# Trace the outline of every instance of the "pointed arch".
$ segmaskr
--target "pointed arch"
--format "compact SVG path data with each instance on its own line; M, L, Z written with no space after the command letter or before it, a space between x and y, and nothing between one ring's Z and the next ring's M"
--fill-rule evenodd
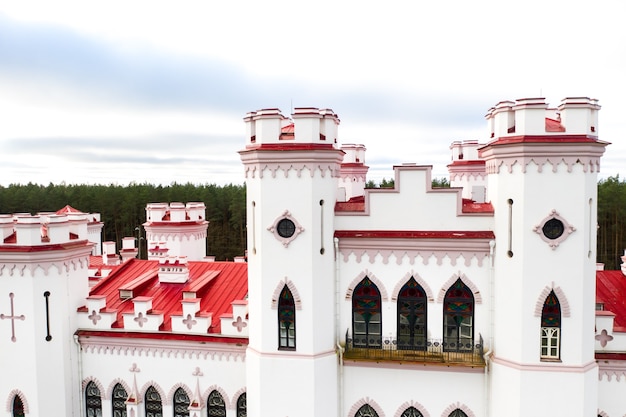
M442 286L438 294L437 303L442 303L446 293L455 282L459 279L472 291L474 298L474 302L477 304L482 304L482 296L478 288L466 275L460 272L451 276Z
M358 348L380 348L382 345L382 304L380 291L367 275L360 283L356 285L352 298L352 346Z
M130 389L125 387L122 383L118 382L111 387L110 395L111 401L111 412L113 416L122 416L126 415L126 401L128 400Z
M397 349L404 350L422 350L426 349L428 332L427 327L427 295L423 287L412 276L403 286L398 293L396 310L397 320Z
M466 405L459 402L451 404L445 409L441 415L441 417L459 417L457 411L460 411L468 417L476 417L473 411L466 406ZM452 414L456 412L456 415Z
M182 388L190 399L191 398L193 397L193 390L189 388L186 384L182 383L176 383L176 384L172 386L172 387L168 393L167 399L169 404L173 403L174 396L176 391L180 388Z
M21 390L17 389L13 389L9 394L7 398L6 405L6 411L11 414L13 411L14 402L16 397L21 401L25 415L29 413L29 405L25 395Z
M117 384L121 385L126 392L129 393L131 392L131 388L130 385L120 378L116 378L111 382L106 390L107 395L106 399L107 398L113 399L113 392Z
M225 417L228 403L228 398L216 389L212 389L205 395L206 403L207 413L209 417Z
M159 384L152 380L150 381L145 383L139 391L140 396L141 398L145 398L146 393L150 387L153 387L159 395L163 404L164 405L168 405L167 398L165 391L161 388Z
M471 290L459 277L456 280L445 293L443 303L443 345L444 351L453 352L469 351L473 350L474 344L474 320L475 300Z
M232 398L230 406L231 409L235 409L236 410L238 400L241 395L246 393L246 388L242 388L235 392L235 393Z
M541 334L540 342L541 350L540 355L541 359L552 360L560 358L561 321L562 317L560 302L553 289L547 296L544 301L542 308L540 328Z
M356 414L362 407L367 406L371 407L376 413L380 417L386 417L381 407L373 400L368 397L365 397L355 402L350 409L348 413L348 417L352 417L356 416Z
M295 284L285 276L285 279L280 281L277 286L276 286L272 296L271 309L278 309L278 302L280 295L282 291L285 286L290 290L293 296L294 301L296 310L302 310L301 298Z
M247 393L243 391L236 399L236 406L235 404L236 417L247 417Z
M559 301L561 309L561 313L563 317L570 317L571 313L570 305L566 296L563 290L559 286L555 286L553 281L550 286L546 286L539 295L535 306L534 317L541 317L543 309L544 303L551 291L555 291L554 292Z
M403 403L398 409L394 415L394 417L402 417L406 410L410 408L413 408L417 410L424 417L430 417L430 415L423 405L420 403L416 401L411 400L411 401Z
M356 277L352 280L347 289L345 299L350 300L354 291L355 287L366 277L370 279L377 287L381 295L382 301L388 301L388 294L384 285L375 275L371 273L366 269L366 270L362 272Z
M189 417L189 408L191 401L192 395L190 395L190 391L186 391L182 383L176 385L180 385L173 393L170 401L172 405L173 411L175 417Z
M107 399L106 394L107 391L104 388L104 387L100 381L96 378L92 376L86 378L84 378L82 382L82 389L84 393L89 383L94 383L100 392L101 397L103 400Z
M296 350L296 309L293 295L286 284L280 294L278 304L278 312L277 316L278 320L278 349L289 350Z
M426 281L418 274L412 270L403 276L404 277L397 282L392 292L391 301L397 301L398 295L402 287L412 278L423 288L427 296L428 302L434 302L434 296L432 290Z
M226 408L228 409L232 408L231 401L229 397L223 388L219 386L214 384L209 387L204 391L202 399L203 398L208 398L211 392L216 391L221 395L224 401Z
M102 416L102 391L94 381L89 381L86 385L84 391L84 397L85 415L89 417Z

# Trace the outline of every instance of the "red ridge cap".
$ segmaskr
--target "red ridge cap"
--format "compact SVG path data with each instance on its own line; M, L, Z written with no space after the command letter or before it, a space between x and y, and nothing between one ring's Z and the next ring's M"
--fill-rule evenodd
M87 246L91 244L87 240L76 241L63 243L44 245L38 245L34 246L26 245L0 245L0 251L7 252L23 252L27 253L32 252L41 252L61 250L70 249L82 246Z
M336 230L334 236L338 238L373 238L406 239L433 239L437 238L442 239L492 239L496 237L492 231L400 231L378 230Z

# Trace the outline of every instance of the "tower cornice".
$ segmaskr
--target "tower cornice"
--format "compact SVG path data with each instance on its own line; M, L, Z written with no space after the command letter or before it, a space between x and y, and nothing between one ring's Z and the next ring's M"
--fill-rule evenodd
M295 145L264 145L257 147L251 147L239 152L244 166L246 178L259 176L259 178L263 178L265 170L269 170L274 178L278 170L282 170L287 178L292 170L300 177L306 167L309 171L312 178L316 170L319 170L323 178L328 171L332 177L340 177L340 168L344 153L343 151L335 148L331 145L307 144Z

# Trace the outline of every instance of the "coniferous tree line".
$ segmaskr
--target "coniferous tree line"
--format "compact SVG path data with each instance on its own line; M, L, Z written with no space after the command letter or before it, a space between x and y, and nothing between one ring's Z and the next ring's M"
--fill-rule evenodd
M232 185L219 186L212 184L199 185L189 184L173 184L165 186L146 184L131 184L127 186L113 185L41 185L29 183L25 185L12 184L7 187L0 186L0 214L54 212L68 205L85 213L101 213L101 220L104 224L102 237L103 241L115 241L119 250L122 238L131 236L138 239L142 257L146 259L146 249L145 234L141 225L146 222L146 204L156 202L204 202L206 206L206 218L209 222L207 245L207 255L216 255L216 260L225 260L244 255L246 243L245 216L246 194L244 185Z
M206 217L209 222L207 245L207 254L216 256L217 261L244 255L246 243L246 204L245 185L232 185L220 186L213 184L196 185L192 184L173 184L165 186L148 184L112 185L39 185L30 183L25 185L12 184L7 187L0 186L0 213L32 213L56 211L68 204L84 212L100 213L104 224L102 241L115 241L119 247L122 237L141 237L142 229L136 229L146 221L145 205L154 202L204 202L207 209ZM619 269L626 245L626 182L617 176L598 182L598 216L597 261L605 264L605 269ZM438 183L434 179L433 186L450 186L447 182ZM140 240L142 254L145 259L145 241Z

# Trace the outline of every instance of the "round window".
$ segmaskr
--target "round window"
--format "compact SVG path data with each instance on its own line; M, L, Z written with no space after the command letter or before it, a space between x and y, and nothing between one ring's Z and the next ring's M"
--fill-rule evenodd
M564 226L563 222L555 218L554 218L547 221L542 228L542 231L545 237L552 240L559 238L564 232Z
M289 238L293 236L295 232L296 227L293 221L287 218L282 218L278 223L276 229L279 236L283 238Z

